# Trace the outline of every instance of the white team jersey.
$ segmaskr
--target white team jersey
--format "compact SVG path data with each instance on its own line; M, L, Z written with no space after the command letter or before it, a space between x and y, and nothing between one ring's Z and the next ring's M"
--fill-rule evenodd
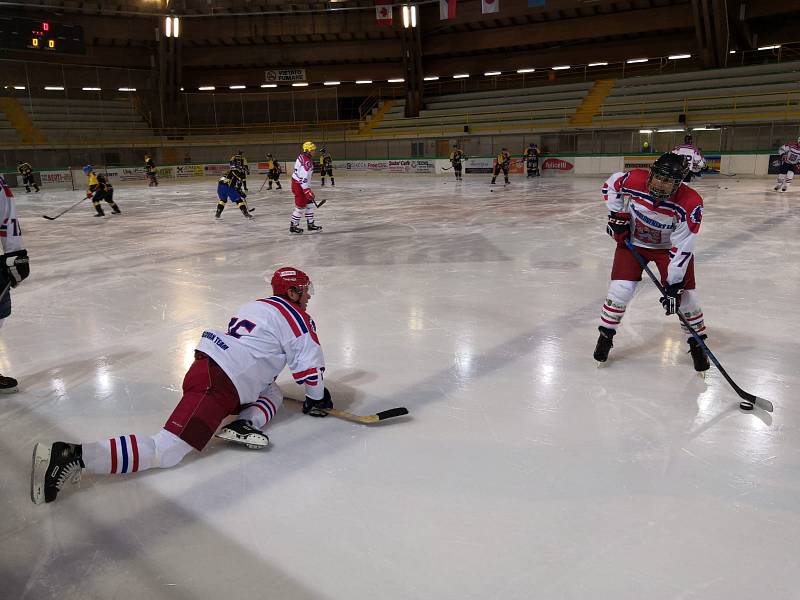
M292 179L297 181L303 189L308 189L310 186L310 182L313 171L313 161L310 156L304 152L299 155L296 160L292 177Z
M679 144L672 149L670 153L688 157L690 169L693 173L698 173L704 169L706 165L706 162L698 147L691 144Z
M778 152L781 156L783 162L793 165L800 164L800 145L796 142L790 142L783 145L779 148Z
M4 179L0 175L0 240L4 254L24 249L21 228L17 219L14 195Z
M313 320L298 306L281 297L273 296L248 303L240 307L236 315L230 319L227 332L208 330L203 333L196 349L206 354L216 362L228 376L236 387L241 405L256 402L259 396L275 379L284 368L288 365L296 383L305 385L306 395L314 399L322 399L324 391L322 376L325 366L323 355Z

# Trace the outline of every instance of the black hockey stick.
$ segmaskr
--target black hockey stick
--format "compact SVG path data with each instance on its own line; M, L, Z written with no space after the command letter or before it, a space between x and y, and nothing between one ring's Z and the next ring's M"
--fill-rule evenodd
M316 200L312 200L313 204L318 208L324 205L327 201L327 199L323 199L318 202Z
M83 198L71 206L60 213L53 217L45 215L42 215L43 218L50 220L55 220L67 212L68 212L77 206L85 200L89 198L88 195Z
M269 176L268 174L265 180L262 184L262 185L259 190L259 194L261 192L268 181L269 180Z
M346 420L366 424L373 424L386 419L407 415L410 412L404 407L398 407L368 415L359 415L333 408L325 409L328 415L334 416ZM291 398L286 398L302 404L302 400Z
M453 169L453 166L449 166L451 167L441 167L440 166L441 170L445 171Z
M742 409L751 410L755 404L767 412L773 412L773 404L769 401L763 398L758 397L745 391L736 384L719 362L700 335L696 333L693 327L679 309L676 313L680 320L689 331L695 340L704 350L710 359L743 401L739 404ZM628 248L656 286L662 295L666 295L664 288L647 265L647 263L642 256L638 253L629 239L626 239L625 243Z

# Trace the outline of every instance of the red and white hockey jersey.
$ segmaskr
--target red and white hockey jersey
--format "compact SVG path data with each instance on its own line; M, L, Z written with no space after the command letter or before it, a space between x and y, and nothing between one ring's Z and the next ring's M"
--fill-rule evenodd
M800 144L797 142L790 142L783 145L778 149L778 152L781 156L782 162L794 165L800 164Z
M313 161L310 154L303 152L297 158L294 166L294 170L292 175L292 179L298 182L303 189L308 189L310 186L310 182L313 171Z
M699 194L686 184L681 184L676 192L670 199L656 203L648 191L647 182L649 171L645 169L634 169L628 172L619 172L612 175L603 186L602 192L610 212L622 212L631 214L631 242L636 246L653 249L669 249L671 259L668 269L667 284L677 283L683 279L694 249L702 218L703 202Z
M691 144L678 144L669 152L688 157L690 170L694 173L700 173L706 166L706 161L699 148Z
M287 365L296 383L305 385L306 395L314 399L322 399L324 391L323 375L325 364L315 325L310 316L297 305L281 297L273 296L244 304L231 319L226 332L211 330L204 331L196 348L212 358L228 376L236 387L241 405L256 402L259 396Z
M14 195L10 188L6 183L4 179L0 176L0 241L4 253L14 252L24 248L21 229L16 214L16 209Z

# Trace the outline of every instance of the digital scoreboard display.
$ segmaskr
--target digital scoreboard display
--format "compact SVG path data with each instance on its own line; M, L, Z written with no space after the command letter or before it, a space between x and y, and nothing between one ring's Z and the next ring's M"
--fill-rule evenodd
M26 50L47 53L86 54L82 27L77 25L69 25L43 20L13 17L0 17L0 48L11 50Z

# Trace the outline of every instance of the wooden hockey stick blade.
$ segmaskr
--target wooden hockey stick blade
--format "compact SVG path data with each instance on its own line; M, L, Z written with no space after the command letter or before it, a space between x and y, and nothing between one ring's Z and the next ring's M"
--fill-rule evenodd
M373 424L388 419L400 416L407 415L409 411L403 407L398 407L369 415L358 415L333 408L326 411L329 415L346 420L366 424Z

